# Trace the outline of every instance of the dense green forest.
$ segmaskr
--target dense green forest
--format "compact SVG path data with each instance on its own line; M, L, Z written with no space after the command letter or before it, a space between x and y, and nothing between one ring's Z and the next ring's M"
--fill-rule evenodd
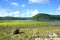
M53 20L60 20L60 15L51 15L43 13L40 13L32 17L9 17L11 16L7 17L9 16L4 17L0 17L0 20L33 20L42 21Z

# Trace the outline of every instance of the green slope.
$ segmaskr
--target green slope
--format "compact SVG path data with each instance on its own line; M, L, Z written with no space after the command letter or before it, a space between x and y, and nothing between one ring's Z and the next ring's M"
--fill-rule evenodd
M31 18L33 20L44 21L46 21L49 20L47 21L52 20L60 20L60 15L51 15L43 13L40 13L36 15Z

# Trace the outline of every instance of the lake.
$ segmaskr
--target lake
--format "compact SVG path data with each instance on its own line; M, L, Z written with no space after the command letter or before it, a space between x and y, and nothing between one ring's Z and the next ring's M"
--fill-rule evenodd
M30 20L13 20L15 21L26 22L60 22L60 20L52 20L46 21L42 21Z

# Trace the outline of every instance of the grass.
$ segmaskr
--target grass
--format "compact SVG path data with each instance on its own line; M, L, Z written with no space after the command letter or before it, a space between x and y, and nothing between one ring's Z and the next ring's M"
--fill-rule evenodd
M60 38L60 27L57 27L55 28L55 27L41 27L41 28L24 28L24 29L19 28L19 30L20 32L25 32L21 34L13 34L14 33L15 27L13 28L11 27L11 28L8 27L8 28L6 27L7 29L4 29L4 28L0 29L0 40L17 40L18 39L18 40L27 40L27 39L30 40L31 39L31 40L34 40L35 38L49 38L49 36L48 36L50 33L56 33L58 35L58 38ZM28 38L26 39L26 38ZM0 27L1 28L1 27Z
M35 26L39 27L37 26L42 27L49 27L50 26L51 27L52 26L53 28L54 24L55 23L47 22L27 22L15 21L11 20L7 21L7 20L2 21L1 19L0 23L0 27L5 26L26 26L24 27L29 26L29 27L31 26ZM60 26L58 24L60 23L56 23L57 26Z
M5 22L1 22L0 25L1 26L26 26L37 25L46 25L50 23L46 22L22 22L16 21L18 22L14 21L3 21Z
M55 33L59 36L56 37L60 38L60 24L59 26L60 22L52 23L54 22L24 22L18 21L8 20L10 21L4 20L5 21L1 20L0 21L0 40L35 40L35 38L50 38L49 35L51 33ZM15 36L14 31L17 29L19 29L19 32L25 32L21 34L16 34Z

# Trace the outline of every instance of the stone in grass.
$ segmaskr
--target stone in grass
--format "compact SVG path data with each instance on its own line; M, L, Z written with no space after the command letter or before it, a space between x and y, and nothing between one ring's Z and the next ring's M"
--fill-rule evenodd
M20 34L19 29L16 29L14 32L14 34Z
M50 38L54 38L58 36L56 33L50 33L49 36Z
M14 34L21 34L25 32L20 32L19 29L16 29L14 32Z

